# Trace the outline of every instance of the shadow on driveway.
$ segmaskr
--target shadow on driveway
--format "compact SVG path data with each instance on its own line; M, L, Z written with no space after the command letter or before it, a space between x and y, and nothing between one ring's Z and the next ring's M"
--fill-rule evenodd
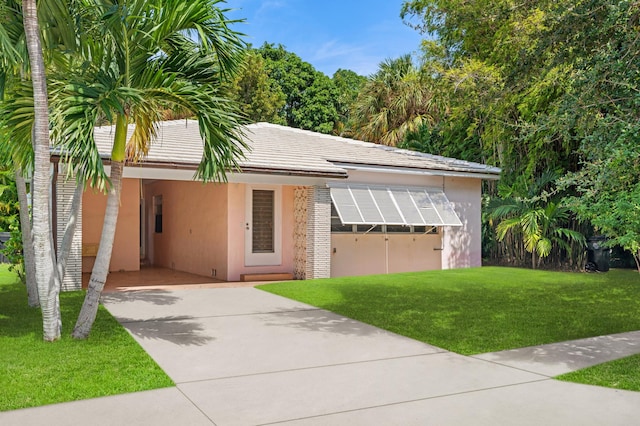
M182 346L202 346L216 339L204 333L205 328L193 317L189 316L167 316L169 317L157 318L142 321L134 319L124 318L119 318L118 321L130 332L137 337L144 340L164 340Z
M263 325L274 327L289 327L305 331L325 333L332 333L355 336L368 336L379 334L382 330L366 324L326 311L318 309L310 309L308 310L295 310L297 311L285 310L280 311L276 310L269 313L270 315Z
M171 305L177 303L181 298L171 294L172 292L164 290L138 290L134 291L120 292L103 293L100 300L104 303L122 303L127 302L140 301L160 306L167 305Z

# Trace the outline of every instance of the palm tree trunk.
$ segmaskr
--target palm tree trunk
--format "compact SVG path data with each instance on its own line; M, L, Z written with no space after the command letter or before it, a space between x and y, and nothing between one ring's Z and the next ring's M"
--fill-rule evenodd
M75 339L84 339L88 337L97 314L98 306L100 297L107 279L115 234L120 202L120 199L124 162L112 162L110 176L111 184L109 189L104 221L99 248L88 286L87 292L82 307L72 334Z
M15 178L18 196L20 211L20 218L23 247L23 253L25 269L26 283L28 298L28 305L32 307L39 307L38 290L36 280L36 271L34 250L30 216L27 195L26 183L21 170L16 167L15 174Z
M34 147L35 157L33 183L33 232L34 252L36 256L36 278L43 321L43 338L47 341L59 340L61 333L61 319L59 303L59 284L54 273L54 256L49 208L50 192L50 165L48 103L44 61L42 52L36 4L35 0L23 0L23 19L31 69L31 77L33 86L34 106Z
M81 205L82 197L84 186L81 182L77 182L70 210L70 216L68 220L58 254L57 265L57 271L60 283L63 283L67 263L77 226L76 227L78 213Z
M116 118L116 126L111 158L110 184L101 238L98 251L83 304L72 334L75 339L84 339L88 337L96 317L100 297L107 279L118 217L125 155L126 155L126 141L128 121L128 116L119 114Z
M535 249L534 250L531 254L532 258L532 269L536 270L536 262Z

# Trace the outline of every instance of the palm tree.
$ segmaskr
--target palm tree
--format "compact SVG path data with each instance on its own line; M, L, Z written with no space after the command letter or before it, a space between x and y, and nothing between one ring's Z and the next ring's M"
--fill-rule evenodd
M394 146L404 139L405 135L409 132L415 132L424 125L435 122L439 113L429 82L429 76L414 65L410 55L406 55L397 59L384 61L379 66L378 72L372 76L359 93L351 113L354 137L377 143Z
M57 340L61 334L61 319L59 301L59 281L57 284L54 272L54 254L49 209L49 181L50 159L49 130L48 99L44 60L42 50L36 4L36 0L23 0L23 8L24 30L28 49L33 89L34 122L33 133L33 144L35 156L33 179L33 238L34 250L40 260L36 264L36 272L39 296L43 320L44 339L48 341Z
M54 268L55 262L49 212L49 178L50 166L49 111L45 64L52 64L54 47L72 52L76 40L66 1L40 3L37 9L35 1L18 1L6 0L0 7L0 100L0 143L4 156L11 159L18 173L21 213L21 223L27 268L27 281L29 286L34 274L37 291L29 290L30 304L35 305L32 298L37 294L42 312L43 324L43 338L48 341L59 339L61 331L61 321L58 296L62 279L59 268ZM33 196L33 225L29 218L21 177L22 170L33 170L33 182L31 188ZM39 20L45 22L44 32L40 30ZM29 262L31 247L34 254L33 262ZM32 231L32 248L28 235ZM6 95L7 91L12 92L9 100ZM29 272L34 268L35 274Z
M222 83L230 80L241 63L244 45L237 33L231 30L222 10L216 7L219 1L203 0L184 1L180 0L129 0L125 1L83 0L82 33L84 46L82 58L72 59L83 66L73 74L54 76L53 138L62 148L65 160L92 185L106 188L108 192L107 205L100 244L84 302L73 332L74 338L87 338L95 319L100 295L106 282L118 215L123 168L127 161L136 161L144 157L156 133L157 125L166 109L179 110L197 117L205 148L202 160L195 177L206 181L224 179L226 170L235 168L243 147L238 126L243 122L234 102L228 100L222 89ZM110 160L110 175L107 180L93 137L93 129L99 117L116 124ZM131 137L127 139L128 124L135 124Z
M35 256L32 233L31 231L32 227L27 197L27 191L26 182L20 169L15 169L15 178L20 209L20 217L25 275L28 299L28 305L32 307L40 307L36 278L36 269Z
M542 174L532 185L526 185L522 179L510 187L502 185L500 189L502 198L496 201L491 207L491 219L500 220L496 228L498 240L502 241L510 234L516 234L520 236L524 244L524 249L532 255L532 268L536 269L540 264L541 260L549 255L554 247L559 247L570 253L571 249L570 241L585 247L586 242L584 237L580 232L561 226L569 222L571 215L570 209L553 200L549 200L550 195L544 189L557 179L557 174L550 172Z

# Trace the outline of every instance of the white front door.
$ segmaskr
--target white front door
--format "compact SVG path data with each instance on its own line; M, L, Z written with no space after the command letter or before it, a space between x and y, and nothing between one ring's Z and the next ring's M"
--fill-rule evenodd
M282 256L281 237L281 188L275 186L253 185L247 185L245 223L245 266L257 266L280 265Z

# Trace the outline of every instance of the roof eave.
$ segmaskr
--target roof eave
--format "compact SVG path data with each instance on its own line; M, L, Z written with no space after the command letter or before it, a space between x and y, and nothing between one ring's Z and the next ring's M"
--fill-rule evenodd
M346 170L353 170L368 171L382 173L404 174L438 176L461 177L473 178L487 180L500 180L501 169L487 166L487 170L482 170L474 171L470 170L464 171L448 169L421 168L411 167L386 166L377 164L354 163L335 162L331 163Z
M337 170L333 171L325 170L279 168L271 167L249 166L240 166L238 171L229 170L228 173L238 172L252 174L267 174L281 176L294 176L320 178L345 179L348 177L346 170ZM171 162L142 160L138 162L128 162L124 165L129 168L145 168L194 171L198 169L198 164L183 162ZM110 157L106 156L101 156L104 165L111 165ZM60 154L51 155L51 162L60 162Z

